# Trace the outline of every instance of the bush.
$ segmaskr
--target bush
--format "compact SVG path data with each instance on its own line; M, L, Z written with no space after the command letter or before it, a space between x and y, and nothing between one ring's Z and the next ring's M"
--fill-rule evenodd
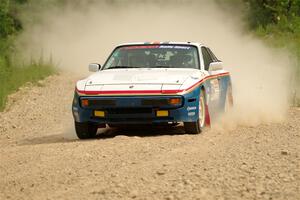
M43 79L52 74L55 73L55 69L51 63L47 64L46 63L42 61L38 62L31 62L31 63L24 66L16 67L3 67L3 59L1 63L1 57L0 59L0 111L4 109L8 95L18 90L18 88L28 82L35 83L42 79Z
M300 0L248 0L244 0L248 9L248 15L247 13L249 23L252 28L256 28L260 26L264 27L270 24L276 24L283 19L287 19L289 20L294 17L299 16L300 16Z
M298 65L295 66L293 80L291 80L295 86L295 94L293 94L293 101L295 105L299 105L300 99L300 0L279 0L281 1L273 0L244 0L246 4L247 13L246 18L249 23L249 28L255 32L258 36L264 39L267 43L271 45L279 48L283 47L287 47L294 54L298 61Z
M27 0L0 0L0 111L4 109L6 102L7 96L18 89L20 87L27 82L32 82L34 83L54 73L55 71L53 66L51 62L47 65L41 58L39 62L32 61L31 63L25 65L15 61L18 60L17 51L14 45L14 41L17 35L22 29L22 25L18 17L19 6L27 2Z

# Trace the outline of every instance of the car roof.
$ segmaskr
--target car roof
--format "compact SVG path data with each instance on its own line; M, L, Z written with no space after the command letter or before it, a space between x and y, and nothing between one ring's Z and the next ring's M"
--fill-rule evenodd
M172 41L168 42L136 42L126 43L120 44L116 47L124 46L139 45L153 45L157 44L162 45L169 45L167 44L176 45L187 45L202 46L203 44L195 42L175 42Z

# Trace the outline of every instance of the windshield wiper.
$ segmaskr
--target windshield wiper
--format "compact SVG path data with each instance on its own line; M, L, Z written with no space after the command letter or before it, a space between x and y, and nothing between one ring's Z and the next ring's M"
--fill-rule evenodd
M120 69L135 68L174 68L171 66L160 66L148 67L144 67L130 66L112 66L114 67L110 67L103 70L114 69Z
M130 68L138 68L140 67L128 66L112 66L114 67L105 68L108 69L122 69L125 68L123 69Z
M150 67L153 68L174 68L171 66L153 66L155 67Z

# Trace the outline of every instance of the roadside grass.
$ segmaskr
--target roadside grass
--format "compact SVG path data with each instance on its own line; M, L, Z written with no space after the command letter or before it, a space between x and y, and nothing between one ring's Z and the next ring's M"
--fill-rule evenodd
M11 66L8 62L4 62L5 59L4 59L0 57L0 112L4 110L7 100L8 95L13 93L14 92L15 92L22 86L26 83L30 82L31 83L37 83L38 81L43 79L50 75L55 74L57 71L54 66L51 62L47 63L43 62L42 60L38 61L33 61L29 64L24 65L24 64L19 67Z
M0 112L4 110L7 100L7 96L12 93L16 91L27 82L36 83L40 80L45 78L50 75L56 72L55 68L51 61L45 63L42 56L39 60L29 62L28 64L22 64L21 57L19 53L23 49L16 47L17 38L22 31L24 27L24 20L28 25L32 25L35 23L32 20L39 17L30 16L26 17L26 13L22 14L27 7L27 5L34 5L30 3L33 1L34 0L21 0L16 1L8 0L0 0ZM44 6L50 3L48 1L43 3ZM42 1L35 0L34 1L40 2Z

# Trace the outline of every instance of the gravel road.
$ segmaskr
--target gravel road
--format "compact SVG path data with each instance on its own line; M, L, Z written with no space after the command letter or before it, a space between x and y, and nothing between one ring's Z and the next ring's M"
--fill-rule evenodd
M71 104L76 76L57 75L39 83L38 86L29 86L25 87L10 97L10 104L5 112L0 113L0 199L150 199L195 199L208 200L212 199L225 200L256 199L279 200L300 200L300 108L290 108L286 122L263 124L256 126L239 126L232 130L213 129L207 130L202 135L185 135L181 127L167 129L163 128L154 129L149 127L138 130L103 130L97 139L84 141L79 141L76 137L73 128L71 112Z

